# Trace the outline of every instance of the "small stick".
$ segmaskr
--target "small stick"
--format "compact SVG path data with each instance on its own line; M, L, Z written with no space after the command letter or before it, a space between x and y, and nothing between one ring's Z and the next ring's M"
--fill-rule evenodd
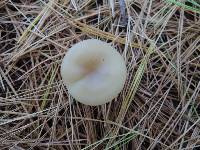
M125 0L119 0L120 10L120 14L122 19L121 24L122 26L126 26L127 24L127 18L125 9L126 7Z

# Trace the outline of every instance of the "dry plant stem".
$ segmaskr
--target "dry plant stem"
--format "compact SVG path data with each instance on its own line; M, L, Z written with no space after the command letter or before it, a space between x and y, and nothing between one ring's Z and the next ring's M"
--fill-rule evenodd
M71 24L72 22L72 25L83 31L83 32L98 36L118 42L122 44L125 44L126 43L126 39L125 38L117 37L117 38L113 35L107 32L102 31L96 28L92 27L80 22L79 20L81 19L75 19L74 17L67 13L67 16L70 16L66 18L66 17L61 14L59 15L61 15L70 21ZM141 46L141 44L133 43L132 42L130 46L137 48L140 48ZM25 33L24 33L20 39L22 39L27 32L31 29L34 24L32 25L31 23L31 26L29 26ZM48 7L50 8L54 10L55 9L51 6L52 4L52 2L50 6L50 4L47 4L47 9ZM35 22L40 18L39 15L40 16L39 14L38 19L37 17L34 22ZM142 46L144 49L145 50L146 48ZM57 6L59 5L53 4ZM125 7L125 5L122 6ZM66 12L65 10L64 12Z
M143 58L140 65L139 66L138 70L137 70L133 79L133 81L131 85L131 88L127 96L124 101L123 101L117 118L116 121L118 124L122 124L123 121L129 107L131 103L134 99L136 93L139 85L140 85L141 80L145 69L146 69L147 65L147 61L152 53L154 52L154 47L150 47L148 50L148 51L147 55ZM115 127L111 133L111 136L117 135L119 131L120 128L117 127L116 129ZM108 144L107 146L110 146L112 144L113 140L114 139L111 139Z

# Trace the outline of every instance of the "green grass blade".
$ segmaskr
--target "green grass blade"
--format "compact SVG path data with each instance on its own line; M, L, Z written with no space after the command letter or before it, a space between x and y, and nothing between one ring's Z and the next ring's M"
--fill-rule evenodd
M200 13L200 8L195 8L200 6L199 5L199 4L191 0L190 1L192 4L196 6L197 7L192 7L185 4L181 2L179 2L175 0L166 0L166 2L174 4L178 7L180 7L186 10L191 11L196 13Z

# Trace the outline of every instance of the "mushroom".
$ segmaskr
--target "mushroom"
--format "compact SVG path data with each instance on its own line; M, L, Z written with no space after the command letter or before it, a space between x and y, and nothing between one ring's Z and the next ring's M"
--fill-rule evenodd
M120 53L109 44L105 42L95 39L89 39L80 42L72 46L66 54L63 59L61 66L61 74L63 81L72 97L76 100L84 104L93 106L100 105L104 104L112 100L117 97L120 92L123 88L126 79L127 73L125 62L123 58Z

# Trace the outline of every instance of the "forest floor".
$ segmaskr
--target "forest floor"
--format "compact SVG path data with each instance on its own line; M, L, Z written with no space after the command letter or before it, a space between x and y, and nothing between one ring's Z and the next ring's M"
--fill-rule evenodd
M190 150L200 148L200 0L194 0L68 0L0 0L0 150L47 150L89 150L93 149L102 150L122 150ZM62 81L60 73L60 65L63 57L72 45L82 40L94 38L111 43L125 59L128 72L128 76L123 90L116 99L109 103L99 106L87 106L73 100Z

